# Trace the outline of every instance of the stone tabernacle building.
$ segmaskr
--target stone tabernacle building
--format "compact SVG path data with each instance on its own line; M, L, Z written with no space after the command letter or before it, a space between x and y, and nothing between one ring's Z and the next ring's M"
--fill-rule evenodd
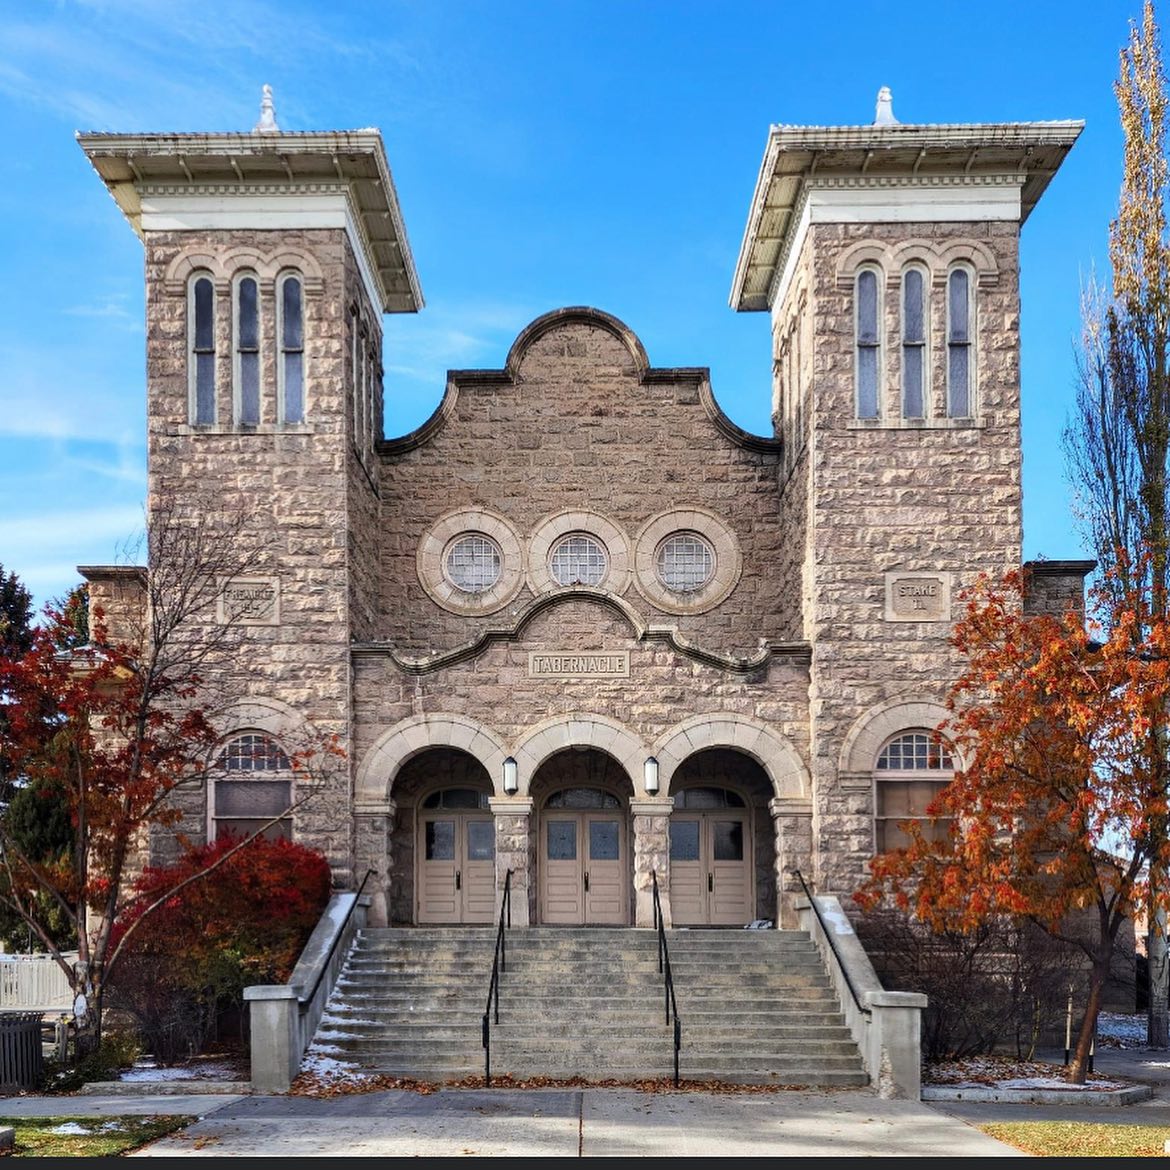
M597 308L556 308L524 328L500 369L451 371L442 403L426 424L404 437L383 438L382 313L420 310L423 298L379 132L283 133L267 109L252 133L80 136L80 144L145 246L150 507L198 489L225 503L256 503L254 572L226 582L217 618L242 624L250 670L223 682L222 745L183 827L194 837L257 824L288 804L290 743L305 724L338 735L347 758L334 783L279 828L326 852L342 888L371 870L375 924L492 922L504 873L512 869L514 923L649 925L653 870L673 925L792 924L797 870L824 892L850 893L873 856L946 780L952 759L931 740L958 664L947 643L957 592L977 575L1020 565L1022 528L1018 252L1020 230L1080 132L1080 122L904 126L894 121L885 90L872 126L770 128L731 288L732 309L771 313L773 435L745 434L719 410L705 368L656 368L631 328ZM1036 596L1060 602L1081 592L1084 561L1038 564ZM86 568L94 600L108 603L127 580L123 570Z

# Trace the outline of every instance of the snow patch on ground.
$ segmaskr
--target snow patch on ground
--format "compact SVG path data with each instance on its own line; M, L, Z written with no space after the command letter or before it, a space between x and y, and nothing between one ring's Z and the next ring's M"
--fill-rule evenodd
M248 1078L247 1073L242 1073L239 1067L223 1061L200 1060L170 1067L159 1066L149 1059L142 1059L120 1074L119 1080L123 1082L159 1082L184 1080L235 1081Z
M51 1128L49 1132L60 1135L88 1135L93 1133L114 1130L120 1127L117 1121L96 1121L89 1123L67 1122Z
M306 1052L301 1064L298 1080L313 1089L328 1092L362 1087L379 1079L378 1074L370 1073L347 1061L339 1059L330 1053L340 1051L314 1042Z
M1109 1046L1130 1049L1146 1047L1147 1033L1147 1018L1145 1014L1130 1014L1103 1012L1098 1017L1097 1035L1099 1043Z
M1128 1083L1115 1081L1098 1074L1090 1074L1084 1085L1071 1085L1062 1075L1062 1068L1046 1062L1020 1060L1004 1057L986 1056L939 1063L927 1066L924 1079L927 1083L959 1088L991 1087L1009 1089L1023 1089L1100 1090L1125 1088Z

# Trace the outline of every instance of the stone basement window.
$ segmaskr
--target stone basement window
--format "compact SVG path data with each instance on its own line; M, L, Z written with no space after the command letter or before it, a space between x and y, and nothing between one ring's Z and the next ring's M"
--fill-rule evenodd
M903 826L908 822L917 822L928 839L944 840L949 832L949 817L933 821L925 815L928 805L953 777L953 759L948 745L932 731L924 729L901 733L886 743L878 755L875 772L875 848L878 853L907 846L912 838Z

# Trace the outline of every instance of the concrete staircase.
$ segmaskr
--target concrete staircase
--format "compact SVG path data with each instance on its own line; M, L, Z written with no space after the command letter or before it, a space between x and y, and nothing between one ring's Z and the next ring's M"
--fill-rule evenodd
M673 1076L673 1029L665 1023L663 983L657 969L656 934L649 930L535 927L508 932L507 968L500 983L500 1023L491 1027L492 1076L633 1080ZM668 931L682 1033L680 1072L682 1079L827 1086L868 1083L819 955L806 933L795 931ZM368 1069L413 1079L443 1081L484 1074L481 1028L495 941L495 928L366 929L351 952L315 1039L316 1049Z

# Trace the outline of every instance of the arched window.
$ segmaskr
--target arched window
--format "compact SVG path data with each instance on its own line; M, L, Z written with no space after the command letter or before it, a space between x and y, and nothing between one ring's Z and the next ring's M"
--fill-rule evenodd
M260 314L258 282L254 275L243 275L234 284L234 397L236 421L238 425L258 425L260 420Z
M947 286L947 415L952 418L970 418L973 414L973 369L972 339L974 332L972 322L971 274L966 268L956 267L949 272Z
M213 281L205 272L194 276L189 284L188 303L188 335L189 419L195 425L210 425L216 422L216 369L215 319L216 299Z
M908 821L918 821L926 838L940 840L948 835L950 820L945 818L933 820L926 815L927 808L936 795L952 779L954 767L949 746L935 733L925 728L901 733L886 743L879 753L875 771L875 846L878 853L908 845L912 839L903 826Z
M302 282L298 276L291 274L283 277L278 286L278 335L279 341L278 382L279 420L284 423L302 423L305 415L303 290Z
M905 270L902 276L902 305L901 332L902 354L901 385L902 417L906 419L921 419L925 417L926 390L925 291L927 286L923 271L915 266Z
M881 347L879 317L880 291L880 273L875 268L864 268L856 276L855 287L856 413L860 419L877 419L880 414L879 394L880 352Z
M228 833L238 836L247 836L263 828L263 835L270 839L291 837L292 822L289 810L292 802L293 778L290 760L276 740L260 732L245 732L234 736L224 744L211 769L209 789L210 836L214 838Z

